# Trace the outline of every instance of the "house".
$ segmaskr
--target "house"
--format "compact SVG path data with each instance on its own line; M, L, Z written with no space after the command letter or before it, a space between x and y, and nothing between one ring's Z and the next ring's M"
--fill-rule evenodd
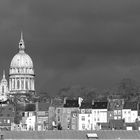
M137 102L126 102L125 101L124 106L122 110L122 117L125 121L127 123L134 123L138 117L138 106L137 108L138 104Z
M93 127L94 131L96 129L102 129L100 128L99 128L99 124L102 123L107 123L107 114L108 102L95 102L93 103L92 104L92 111L93 123Z
M13 122L14 124L15 110L15 109L13 105L11 104L5 104L1 103L0 106L0 130L11 130L11 126Z
M78 124L79 120L78 122L78 117L79 111L78 110L76 111L72 111L71 114L71 124L70 129L73 130L78 130L79 122Z
M92 102L82 102L80 109L80 111L78 117L78 130L84 131L87 130L93 130L93 123L92 108Z
M64 100L64 104L63 108L62 119L61 123L62 129L66 130L70 130L71 128L71 118L72 120L71 116L72 118L71 113L74 111L79 111L79 100L81 99L77 98L79 99L68 99L68 98Z
M109 102L108 107L108 114L107 119L108 117L108 122L113 119L116 120L121 120L122 118L122 111L124 103L124 100L122 99L112 99L107 102Z
M64 103L63 98L57 97L51 99L51 103L49 109L49 130L56 129L57 129L58 125L61 126L62 115L63 111L63 105Z
M36 105L36 127L37 131L43 131L48 130L49 124L49 109L50 103L48 102L37 102Z
M26 104L25 109L22 113L22 120L20 122L20 127L21 131L35 131L36 129L36 105L32 103L28 103L30 104Z

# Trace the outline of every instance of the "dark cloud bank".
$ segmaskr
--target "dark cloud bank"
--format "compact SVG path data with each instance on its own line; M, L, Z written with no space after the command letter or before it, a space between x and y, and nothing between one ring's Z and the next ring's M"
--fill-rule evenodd
M6 69L7 75L11 59L18 50L18 43L20 36L20 31L23 29L26 48L26 52L31 56L34 62L36 77L36 87L37 91L46 91L55 94L58 90L60 88L71 85L82 85L89 86L101 89L113 86L117 82L124 78L133 78L140 84L140 0L109 0L111 1L105 0L100 1L88 0L89 1L81 0L31 0L1 0L0 3L0 66L1 75L3 69Z

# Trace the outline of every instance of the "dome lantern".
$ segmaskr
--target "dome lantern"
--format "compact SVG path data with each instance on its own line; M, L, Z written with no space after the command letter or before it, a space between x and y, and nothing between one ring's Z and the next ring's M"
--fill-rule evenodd
M25 48L23 37L23 33L21 31L21 38L19 44L19 52L24 52Z

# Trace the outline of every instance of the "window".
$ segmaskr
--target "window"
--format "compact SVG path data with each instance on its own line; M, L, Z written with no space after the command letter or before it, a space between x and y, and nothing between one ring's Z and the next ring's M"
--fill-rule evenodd
M26 89L28 89L28 79L26 79Z
M85 130L85 124L82 124L82 129Z
M7 114L8 117L10 117L10 114Z
M24 111L22 114L23 118L25 115Z
M118 115L121 115L121 110L118 110Z
M70 122L70 118L68 116L67 121Z
M10 123L10 120L7 120L7 123Z
M57 110L59 115L60 112L60 109Z
M70 125L69 123L67 128L70 129Z
M85 116L82 116L82 121L85 121Z
M6 123L6 119L4 119L4 123Z
M60 116L58 116L58 123L60 120Z
M121 119L121 116L118 116L118 119Z
M117 120L117 116L115 116L114 119Z
M117 115L117 110L115 110L114 113L114 115Z

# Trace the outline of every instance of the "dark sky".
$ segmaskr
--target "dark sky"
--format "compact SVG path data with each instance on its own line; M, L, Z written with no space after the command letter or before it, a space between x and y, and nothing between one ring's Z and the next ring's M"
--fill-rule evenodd
M50 93L55 94L59 88L65 87L71 85L83 85L101 89L110 87L124 78L132 78L140 84L140 0L85 0L0 0L0 74L5 68L8 79L8 70L12 58L18 51L18 44L20 37L20 31L24 31L24 39L26 47L26 52L32 57L34 64L36 75L36 87L37 91L47 91Z

